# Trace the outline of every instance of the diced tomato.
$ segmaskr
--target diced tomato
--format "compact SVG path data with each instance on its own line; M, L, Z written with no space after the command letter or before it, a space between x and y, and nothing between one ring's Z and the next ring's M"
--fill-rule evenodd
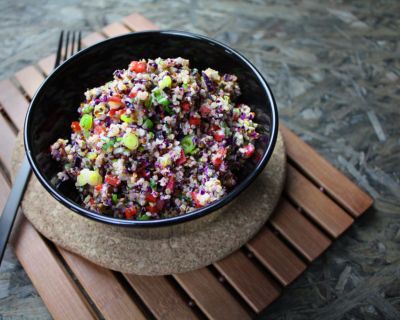
M197 117L190 117L189 119L189 123L190 125L199 126L201 123L201 118Z
M118 109L124 105L124 103L119 95L115 95L108 98L108 104L112 110L109 111L112 111L114 109Z
M91 199L90 197L89 202L90 205L94 205L95 203L94 199L92 197Z
M136 91L132 91L129 95L130 98L135 98L138 92Z
M191 195L193 200L196 207L198 208L202 207L202 206L199 201L197 197L196 191L195 193L194 191L190 193L192 194Z
M102 184L95 186L95 190L98 192L100 192L103 186Z
M78 121L74 121L71 123L71 127L74 132L78 132L82 130L81 129L80 125Z
M147 68L147 64L146 62L136 61L132 61L130 65L130 70L136 72L136 73L140 73L145 72Z
M219 142L221 142L225 137L224 133L222 133L224 132L220 130L216 132L215 131L214 136L213 134L215 140Z
M183 110L183 111L188 112L190 111L191 106L189 102L188 101L184 101L186 102L183 102L181 106Z
M201 114L202 117L205 117L210 114L211 110L207 105L202 105L199 110Z
M222 157L215 157L217 158L213 158L212 161L213 165L217 168L221 165L223 161Z
M175 181L175 177L171 175L169 178L166 188L167 189L169 189L171 193L174 191Z
M185 163L186 161L187 160L183 149L181 149L181 151L180 158L175 162L179 165L181 165Z
M147 195L146 193L146 201L151 202L155 202L157 201L157 197L155 197L152 193L148 193Z
M121 103L122 105L122 101L120 96L119 95L115 95L110 97L109 96L108 101L116 102L114 103Z
M215 132L221 129L218 125L214 124L212 124L209 129L209 132Z
M94 130L95 134L100 135L100 134L105 132L105 127L102 125L96 125L94 128Z
M251 157L253 154L255 150L255 149L254 145L250 144L246 145L248 146L245 146L246 151L245 152L245 156L247 157Z
M119 185L121 182L122 181L118 178L110 175L106 175L105 178L105 182L115 187Z
M150 206L146 206L146 210L151 213L157 213L159 211L157 207L154 205L148 205Z
M109 116L112 117L114 117L116 115L117 111L116 109L111 109L109 112Z
M137 209L134 207L130 207L125 209L125 215L126 219L132 219L137 213Z

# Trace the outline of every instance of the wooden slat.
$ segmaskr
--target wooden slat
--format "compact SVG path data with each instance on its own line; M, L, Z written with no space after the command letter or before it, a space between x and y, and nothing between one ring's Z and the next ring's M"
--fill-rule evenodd
M0 170L0 215L2 214L9 192L8 183L7 179ZM1 130L1 126L0 128Z
M270 223L309 261L313 261L329 247L331 243L331 241L286 200L282 199L274 214L270 221Z
M196 315L176 290L172 284L168 281L166 277L160 276L139 276L131 274L123 274L129 283L145 304L156 318L161 320L190 319L199 319Z
M278 285L257 267L252 262L240 249L222 260L215 263L214 265L217 269L252 308L256 313L260 313L264 309L278 297L281 291Z
M75 254L61 248L57 248L67 263L98 309L106 319L145 319L144 315L110 270L101 267L94 264Z
M0 103L3 108L8 115L12 120L15 126L19 129L23 128L26 111L28 107L28 103L24 97L20 92L10 80L4 80L0 82Z
M373 199L366 194L356 185L316 152L316 151L281 123L280 128L286 143L287 154L301 169L305 171L308 176L325 189L327 193L331 196L355 217L359 216L372 205Z
M157 26L152 22L143 16L137 13L133 13L133 14L123 18L123 23L131 29L131 30L136 31L157 30L160 28Z
M56 57L56 56L57 55L53 54L41 60L38 63L38 65L43 72L48 75L49 74L53 71L55 63Z
M11 172L12 160L12 155L15 144L15 134L9 124L3 116L4 115L0 114L0 126L1 130L0 145L0 157L1 161L8 171L9 172Z
M305 270L306 266L276 235L274 235L272 231L267 228L263 228L246 246L260 261L283 285L287 286L301 274Z
M56 319L95 319L93 312L85 299L73 281L66 272L56 256L52 252L38 233L28 221L22 216L20 222L12 241L17 258L25 270L52 316Z
M129 29L120 23L119 22L115 22L103 28L102 31L107 37L113 37L132 32Z
M199 307L209 318L221 320L225 319L230 320L238 319L239 320L250 319L249 315L244 309L212 274L206 267L198 270L174 275L175 278L178 282L197 304Z
M16 79L17 79L28 95L31 99L33 97L36 91L43 80L43 75L33 66L28 66L15 74Z
M103 35L97 32L93 32L86 36L87 37L82 38L82 46L84 47L88 47L96 43L104 40L105 38Z
M286 191L292 200L300 207L304 209L305 213L309 216L333 237L338 237L353 223L353 219L333 201L322 192L296 169L289 164L287 167L287 176Z

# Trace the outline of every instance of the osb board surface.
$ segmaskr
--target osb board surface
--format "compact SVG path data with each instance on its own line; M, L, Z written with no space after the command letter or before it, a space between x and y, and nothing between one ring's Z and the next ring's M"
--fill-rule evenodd
M255 181L235 200L223 208L199 221L181 224L174 227L144 230L111 226L85 218L73 212L54 199L42 186L33 174L30 180L22 205L24 213L37 230L54 242L64 248L76 253L101 266L118 271L143 275L155 275L179 273L201 268L223 258L239 248L252 238L265 223L275 207L280 197L285 180L286 164L285 150L282 137L279 133L274 152L267 166ZM23 141L20 133L14 156L14 175L23 155Z

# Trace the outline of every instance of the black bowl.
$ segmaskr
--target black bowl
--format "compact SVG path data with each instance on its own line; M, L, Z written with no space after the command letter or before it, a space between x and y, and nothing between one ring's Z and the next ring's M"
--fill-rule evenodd
M68 208L83 216L102 222L122 226L149 227L170 225L204 216L229 203L252 182L263 169L270 158L274 148L278 131L278 120L276 104L271 91L261 74L246 58L236 51L221 43L203 36L177 31L149 31L129 34L105 40L79 52L57 68L40 87L31 102L25 121L24 135L25 149L30 163L35 174L47 191ZM262 135L257 147L263 151L258 161L247 161L245 167L240 173L239 182L234 189L221 199L207 206L177 217L147 221L125 220L102 215L86 209L79 204L79 197L73 183L64 183L59 186L54 185L51 181L60 169L59 163L51 159L48 147L60 137L70 138L70 123L78 117L77 107L83 99L83 94L87 88L96 87L111 79L114 70L126 68L130 61L143 58L178 57L189 59L192 66L200 70L210 67L222 73L237 74L242 94L239 100L251 106L256 114L256 122L260 124Z

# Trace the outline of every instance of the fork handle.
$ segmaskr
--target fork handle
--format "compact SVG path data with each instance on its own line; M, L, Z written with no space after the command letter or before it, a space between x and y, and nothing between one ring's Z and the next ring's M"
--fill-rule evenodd
M17 214L21 199L23 195L28 181L31 173L31 168L28 159L25 155L14 183L9 196L6 203L2 214L0 217L0 265L3 258L6 247L13 225Z

